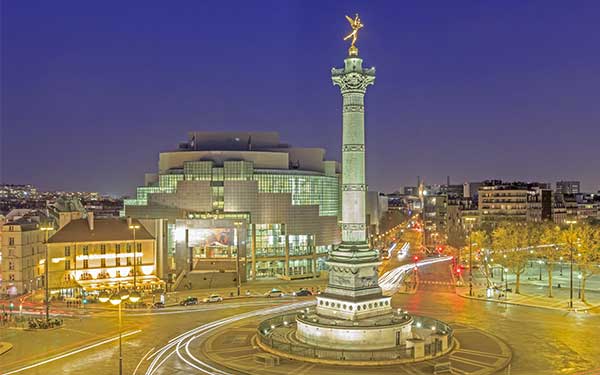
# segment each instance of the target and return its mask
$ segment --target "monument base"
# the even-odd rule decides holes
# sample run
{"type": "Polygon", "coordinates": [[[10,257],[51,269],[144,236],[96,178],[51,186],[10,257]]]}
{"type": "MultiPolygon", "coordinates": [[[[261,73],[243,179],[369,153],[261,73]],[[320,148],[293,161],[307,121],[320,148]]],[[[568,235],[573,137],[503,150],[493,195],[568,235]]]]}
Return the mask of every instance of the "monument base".
{"type": "Polygon", "coordinates": [[[409,315],[399,316],[391,313],[370,318],[364,318],[358,321],[338,320],[310,313],[296,316],[296,338],[303,343],[329,349],[348,350],[359,350],[363,351],[387,349],[405,345],[407,340],[413,338],[411,327],[413,320],[409,315]]]}

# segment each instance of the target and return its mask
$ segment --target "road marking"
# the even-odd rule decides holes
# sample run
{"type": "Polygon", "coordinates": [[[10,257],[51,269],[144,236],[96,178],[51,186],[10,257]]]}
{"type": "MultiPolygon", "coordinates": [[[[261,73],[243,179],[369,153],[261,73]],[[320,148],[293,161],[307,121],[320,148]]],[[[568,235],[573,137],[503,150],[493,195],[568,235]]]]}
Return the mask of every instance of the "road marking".
{"type": "Polygon", "coordinates": [[[155,347],[152,347],[142,358],[138,363],[134,370],[133,375],[135,375],[138,369],[145,358],[153,351],[154,351],[155,347]]]}
{"type": "Polygon", "coordinates": [[[509,358],[509,355],[503,354],[499,354],[484,352],[474,350],[464,349],[458,349],[460,350],[456,350],[453,354],[460,353],[471,354],[488,357],[497,358],[509,358]]]}
{"type": "MultiPolygon", "coordinates": [[[[8,372],[4,373],[4,375],[8,375],[17,373],[37,367],[41,366],[45,364],[53,362],[63,358],[77,354],[81,352],[89,350],[104,344],[119,340],[119,336],[117,336],[112,338],[104,340],[94,344],[90,345],[50,358],[46,360],[42,361],[8,372]]],[[[135,331],[127,332],[120,337],[127,337],[141,332],[141,330],[136,330],[135,331]]]]}

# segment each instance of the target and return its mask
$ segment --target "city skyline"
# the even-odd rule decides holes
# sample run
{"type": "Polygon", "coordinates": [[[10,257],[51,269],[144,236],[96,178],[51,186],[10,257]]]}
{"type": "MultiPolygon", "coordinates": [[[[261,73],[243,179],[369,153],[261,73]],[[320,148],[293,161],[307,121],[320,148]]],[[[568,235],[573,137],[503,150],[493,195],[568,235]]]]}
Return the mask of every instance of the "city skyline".
{"type": "Polygon", "coordinates": [[[590,343],[600,322],[600,180],[597,149],[600,132],[596,90],[600,83],[597,17],[600,7],[591,2],[576,5],[508,1],[498,5],[446,3],[407,6],[385,3],[358,3],[254,2],[204,3],[180,2],[170,6],[158,1],[93,3],[0,2],[1,41],[0,226],[0,373],[5,374],[243,374],[465,374],[600,374],[599,347],[590,343]]]}
{"type": "Polygon", "coordinates": [[[45,190],[86,190],[119,195],[132,193],[141,182],[141,173],[155,169],[157,152],[171,149],[188,131],[209,130],[254,131],[266,130],[277,131],[294,146],[326,148],[328,158],[339,159],[339,111],[328,103],[338,100],[324,68],[344,52],[341,14],[359,10],[367,27],[358,44],[366,64],[373,60],[383,81],[371,91],[366,145],[369,150],[367,183],[375,190],[390,192],[415,183],[418,174],[428,183],[444,183],[447,175],[456,183],[492,178],[535,181],[582,180],[582,191],[598,191],[600,162],[594,153],[600,115],[594,101],[600,55],[593,46],[599,32],[593,23],[599,7],[592,3],[579,3],[577,9],[547,2],[544,8],[513,2],[510,7],[425,6],[382,6],[365,9],[354,4],[319,7],[301,3],[285,7],[276,4],[240,5],[234,13],[229,6],[209,10],[193,4],[167,11],[159,5],[138,9],[132,5],[110,6],[40,4],[35,8],[20,4],[3,4],[2,154],[1,183],[32,183],[45,190]]]}

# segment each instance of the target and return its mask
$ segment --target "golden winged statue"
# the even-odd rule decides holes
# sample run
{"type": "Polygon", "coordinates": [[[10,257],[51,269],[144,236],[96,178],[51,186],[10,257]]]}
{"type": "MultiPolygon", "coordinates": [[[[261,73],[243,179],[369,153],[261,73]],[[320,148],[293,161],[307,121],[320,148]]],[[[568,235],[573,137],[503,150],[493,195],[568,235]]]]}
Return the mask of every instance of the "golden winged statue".
{"type": "Polygon", "coordinates": [[[365,26],[361,22],[358,14],[356,14],[354,19],[346,15],[346,18],[350,24],[352,31],[351,33],[344,37],[344,41],[352,38],[351,45],[349,49],[349,56],[358,56],[358,49],[355,45],[356,41],[357,41],[358,31],[365,26]]]}

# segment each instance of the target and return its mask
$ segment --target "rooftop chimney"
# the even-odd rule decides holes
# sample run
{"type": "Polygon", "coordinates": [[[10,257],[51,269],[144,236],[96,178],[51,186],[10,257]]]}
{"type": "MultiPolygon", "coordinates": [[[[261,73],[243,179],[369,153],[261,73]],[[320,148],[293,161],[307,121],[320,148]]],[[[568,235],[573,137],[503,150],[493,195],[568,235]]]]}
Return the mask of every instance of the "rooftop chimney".
{"type": "Polygon", "coordinates": [[[94,229],[94,213],[91,211],[87,213],[88,226],[89,226],[90,231],[93,231],[94,229]]]}

